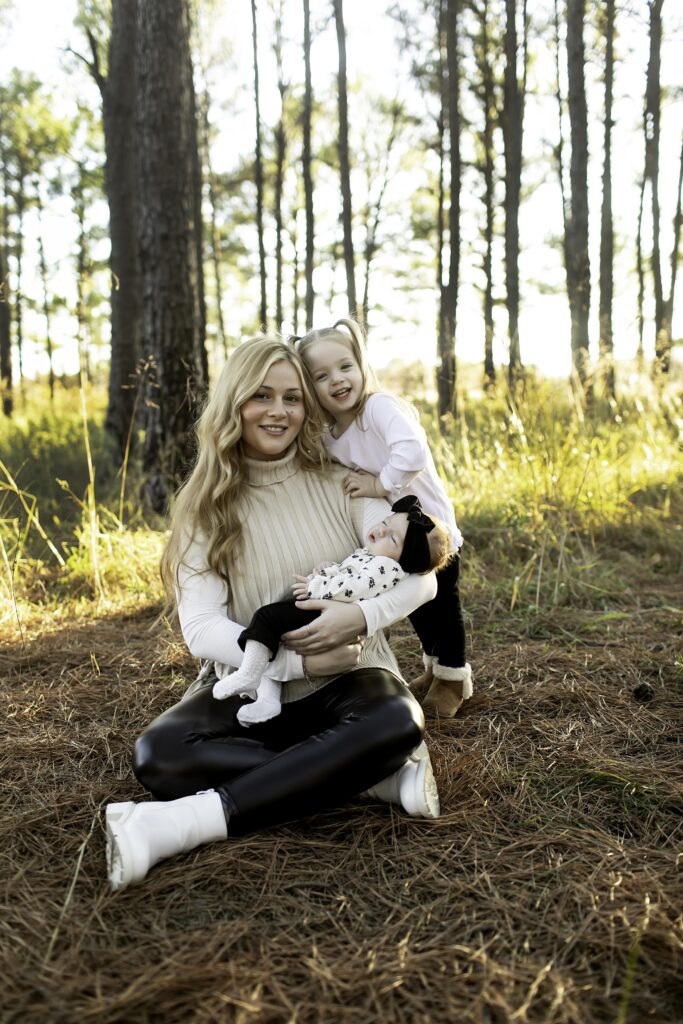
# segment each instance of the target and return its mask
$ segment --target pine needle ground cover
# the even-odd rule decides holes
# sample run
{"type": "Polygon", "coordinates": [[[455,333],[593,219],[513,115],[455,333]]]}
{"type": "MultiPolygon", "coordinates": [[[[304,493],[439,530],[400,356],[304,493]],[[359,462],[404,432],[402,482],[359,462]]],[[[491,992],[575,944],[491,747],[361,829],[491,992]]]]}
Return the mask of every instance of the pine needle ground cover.
{"type": "MultiPolygon", "coordinates": [[[[30,553],[15,506],[5,505],[6,578],[1,606],[3,910],[0,926],[5,1021],[37,1022],[440,1022],[590,1024],[683,1021],[683,743],[683,507],[676,412],[642,417],[633,406],[615,430],[565,420],[561,429],[534,427],[532,413],[469,424],[441,451],[442,467],[454,449],[453,492],[468,543],[462,571],[476,693],[454,721],[429,721],[428,734],[444,812],[436,822],[414,820],[387,806],[358,801],[309,820],[199,850],[156,867],[143,885],[112,896],[105,883],[102,811],[108,801],[143,797],[129,767],[132,744],[141,727],[180,696],[196,668],[175,634],[157,620],[159,605],[153,569],[161,537],[147,530],[110,527],[102,509],[85,518],[63,561],[30,553]]],[[[392,641],[407,679],[420,673],[419,647],[407,622],[392,629],[392,641]]]]}

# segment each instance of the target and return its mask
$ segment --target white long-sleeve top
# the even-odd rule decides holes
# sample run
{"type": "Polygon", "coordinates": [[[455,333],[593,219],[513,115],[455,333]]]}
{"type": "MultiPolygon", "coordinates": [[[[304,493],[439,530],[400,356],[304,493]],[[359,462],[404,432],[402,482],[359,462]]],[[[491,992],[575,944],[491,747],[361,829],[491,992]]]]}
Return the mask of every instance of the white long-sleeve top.
{"type": "Polygon", "coordinates": [[[359,548],[339,564],[333,563],[309,579],[307,596],[311,599],[336,600],[350,603],[372,599],[395,586],[408,575],[394,558],[371,554],[367,548],[359,548]]]}
{"type": "MultiPolygon", "coordinates": [[[[237,640],[258,607],[280,599],[297,574],[302,575],[324,560],[339,561],[365,541],[368,531],[389,512],[384,499],[351,499],[342,493],[343,468],[334,467],[324,474],[302,471],[293,446],[283,459],[271,462],[244,460],[249,483],[243,498],[241,513],[245,526],[240,553],[229,584],[210,569],[207,562],[207,538],[197,532],[179,567],[178,612],[183,637],[193,656],[213,663],[219,679],[241,665],[243,654],[237,640]]],[[[358,603],[366,622],[367,637],[358,666],[384,667],[400,676],[396,662],[382,631],[436,595],[435,574],[424,575],[412,574],[374,600],[358,603]]],[[[272,679],[291,680],[282,697],[287,702],[311,692],[311,682],[305,681],[301,657],[282,648],[268,669],[272,679]]]]}
{"type": "Polygon", "coordinates": [[[458,551],[463,543],[463,537],[457,525],[452,504],[438,475],[425,433],[412,409],[390,394],[379,392],[369,396],[363,411],[340,436],[336,437],[328,430],[324,441],[329,452],[338,462],[355,470],[363,470],[378,477],[388,496],[391,505],[405,494],[415,494],[420,500],[425,512],[441,520],[450,532],[453,550],[458,551]]]}

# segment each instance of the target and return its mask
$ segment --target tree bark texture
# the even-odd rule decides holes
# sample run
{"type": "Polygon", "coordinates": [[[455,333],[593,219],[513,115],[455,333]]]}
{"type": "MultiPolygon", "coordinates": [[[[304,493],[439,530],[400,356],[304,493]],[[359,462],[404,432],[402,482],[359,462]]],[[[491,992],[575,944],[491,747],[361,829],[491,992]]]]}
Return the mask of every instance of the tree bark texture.
{"type": "Polygon", "coordinates": [[[571,320],[571,347],[574,366],[584,390],[588,384],[589,317],[590,303],[590,270],[588,246],[588,204],[587,181],[588,153],[587,110],[584,70],[584,30],[585,0],[567,0],[568,102],[571,144],[570,167],[571,207],[567,227],[567,279],[571,320]]]}
{"type": "Polygon", "coordinates": [[[346,64],[346,39],[343,15],[343,0],[334,0],[334,12],[339,56],[338,79],[338,105],[339,123],[338,146],[342,203],[343,248],[349,310],[352,316],[357,316],[357,311],[353,241],[352,232],[352,201],[350,177],[350,165],[348,135],[348,110],[346,64]]]}
{"type": "Polygon", "coordinates": [[[503,89],[503,131],[505,162],[505,274],[509,345],[508,378],[512,386],[521,371],[519,324],[520,289],[519,282],[519,256],[520,252],[519,223],[523,142],[523,125],[526,83],[527,47],[527,23],[526,0],[522,3],[523,33],[521,78],[519,72],[517,20],[517,0],[505,0],[506,21],[505,30],[505,65],[503,89]]]}
{"type": "Polygon", "coordinates": [[[137,0],[112,0],[112,22],[108,58],[108,73],[105,79],[100,72],[96,45],[91,37],[93,60],[91,71],[102,95],[105,154],[105,189],[109,210],[110,231],[111,311],[111,354],[107,412],[105,426],[114,443],[116,457],[122,462],[133,435],[132,429],[137,390],[136,367],[141,354],[141,288],[138,243],[139,222],[136,153],[136,87],[137,73],[136,36],[137,0]]]}
{"type": "Polygon", "coordinates": [[[315,297],[313,287],[314,243],[314,219],[311,141],[312,123],[311,39],[310,30],[310,0],[303,0],[304,14],[304,51],[305,85],[302,117],[303,125],[303,151],[302,156],[305,203],[306,236],[305,259],[305,318],[307,331],[312,329],[315,297]]]}
{"type": "Polygon", "coordinates": [[[194,453],[192,434],[199,399],[205,387],[200,352],[204,349],[201,283],[197,237],[203,227],[198,223],[196,197],[197,131],[189,45],[189,22],[186,0],[147,0],[138,7],[138,104],[140,200],[140,259],[143,288],[142,324],[144,357],[146,362],[144,451],[145,497],[154,511],[164,512],[171,491],[185,477],[194,453]]]}
{"type": "Polygon", "coordinates": [[[267,319],[266,274],[264,232],[264,180],[261,135],[260,94],[258,58],[258,41],[256,0],[251,0],[252,28],[254,94],[255,110],[255,179],[257,194],[257,225],[259,260],[260,296],[260,320],[262,328],[266,329],[267,319]]]}

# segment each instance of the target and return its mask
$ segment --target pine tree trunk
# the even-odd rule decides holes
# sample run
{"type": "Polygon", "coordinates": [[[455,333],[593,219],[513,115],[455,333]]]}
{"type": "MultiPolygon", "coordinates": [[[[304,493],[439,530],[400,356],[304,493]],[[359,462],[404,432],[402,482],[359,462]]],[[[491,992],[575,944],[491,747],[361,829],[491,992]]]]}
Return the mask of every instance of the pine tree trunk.
{"type": "Polygon", "coordinates": [[[588,245],[588,205],[587,172],[588,161],[587,116],[584,70],[584,43],[583,38],[585,0],[567,0],[568,101],[571,141],[570,171],[571,211],[567,226],[567,274],[571,320],[571,344],[574,367],[585,393],[589,390],[588,374],[590,287],[590,271],[588,245]]]}
{"type": "Polygon", "coordinates": [[[51,332],[51,320],[48,287],[48,277],[42,225],[43,207],[38,182],[36,182],[36,194],[38,217],[38,242],[39,266],[43,295],[42,305],[45,322],[45,343],[48,360],[48,374],[50,401],[54,403],[55,383],[53,356],[53,344],[51,332]]]}
{"type": "Polygon", "coordinates": [[[439,354],[439,362],[437,368],[437,387],[440,419],[443,430],[446,426],[443,418],[448,414],[456,415],[456,371],[455,348],[457,309],[459,286],[460,240],[460,181],[461,175],[458,30],[459,0],[448,0],[446,8],[447,98],[448,121],[450,150],[450,199],[448,221],[449,241],[448,279],[444,291],[444,328],[443,347],[439,354]]]}
{"type": "Polygon", "coordinates": [[[661,264],[660,233],[659,162],[661,113],[661,86],[660,81],[661,65],[662,17],[663,0],[649,0],[650,20],[649,38],[650,44],[646,81],[645,114],[645,163],[646,177],[650,184],[652,227],[652,252],[651,261],[655,306],[655,355],[659,369],[665,371],[668,361],[661,346],[661,334],[664,318],[664,303],[661,264]]]}
{"type": "Polygon", "coordinates": [[[287,96],[287,87],[284,77],[282,58],[283,39],[282,34],[283,4],[280,0],[275,29],[275,49],[278,91],[280,96],[281,112],[279,121],[275,131],[276,151],[276,166],[274,208],[276,231],[275,255],[276,259],[276,329],[281,332],[283,319],[283,301],[282,297],[283,277],[283,261],[282,257],[283,239],[283,227],[282,208],[286,151],[287,142],[285,128],[285,108],[287,96]]]}
{"type": "Polygon", "coordinates": [[[105,190],[109,211],[111,291],[111,354],[108,399],[105,427],[113,441],[116,457],[122,462],[129,444],[133,439],[137,362],[141,353],[141,288],[138,246],[138,188],[136,168],[136,24],[137,0],[112,0],[112,23],[108,56],[108,74],[106,78],[100,72],[97,47],[94,38],[90,36],[93,61],[90,70],[102,96],[105,157],[105,190]]]}
{"type": "Polygon", "coordinates": [[[13,378],[11,338],[11,322],[9,280],[9,271],[6,253],[8,242],[8,220],[7,209],[8,187],[6,168],[3,164],[2,170],[3,190],[3,199],[0,223],[0,278],[0,395],[2,402],[3,414],[7,417],[11,417],[13,410],[13,378]]]}
{"type": "MultiPolygon", "coordinates": [[[[437,243],[436,278],[438,302],[437,343],[437,356],[439,363],[446,348],[446,309],[447,301],[444,277],[445,211],[445,169],[446,149],[445,136],[448,111],[447,80],[445,59],[446,37],[445,6],[446,0],[439,0],[437,16],[437,46],[438,60],[437,64],[440,95],[440,106],[437,121],[437,150],[439,162],[437,213],[437,243]]],[[[439,409],[441,408],[441,393],[439,389],[438,393],[439,409]]],[[[440,386],[437,372],[437,388],[440,386]]]]}
{"type": "Polygon", "coordinates": [[[9,298],[8,269],[5,254],[5,232],[0,240],[0,391],[3,413],[7,417],[11,417],[13,411],[12,376],[11,325],[9,298]]]}
{"type": "Polygon", "coordinates": [[[76,283],[77,299],[76,306],[77,340],[79,371],[91,383],[91,379],[86,332],[85,296],[86,267],[88,255],[87,244],[87,233],[85,223],[85,211],[84,184],[85,168],[82,162],[78,162],[78,182],[72,193],[74,200],[74,209],[78,225],[78,234],[76,264],[76,283]]]}
{"type": "Polygon", "coordinates": [[[356,316],[358,312],[357,308],[352,230],[352,202],[350,178],[350,166],[348,136],[348,111],[346,65],[346,41],[343,14],[343,0],[333,0],[339,59],[338,82],[338,103],[339,123],[338,146],[342,204],[343,248],[349,310],[352,316],[356,316]]]}
{"type": "Polygon", "coordinates": [[[15,336],[18,359],[19,383],[22,401],[25,401],[25,383],[23,363],[23,305],[24,301],[22,289],[23,281],[24,219],[25,204],[24,183],[23,176],[19,176],[15,199],[17,219],[17,229],[14,248],[16,267],[16,285],[14,306],[15,336]]]}
{"type": "Polygon", "coordinates": [[[263,212],[264,204],[264,181],[261,136],[260,95],[258,59],[258,44],[256,0],[251,0],[252,28],[254,94],[255,108],[255,179],[257,194],[257,208],[256,213],[258,240],[260,288],[260,318],[261,326],[265,330],[267,322],[266,273],[263,212]]]}
{"type": "Polygon", "coordinates": [[[491,46],[489,27],[490,14],[488,0],[483,0],[480,16],[482,33],[481,59],[482,95],[484,112],[483,144],[484,158],[484,198],[485,216],[484,239],[485,243],[484,260],[484,370],[485,380],[490,387],[495,381],[495,370],[493,358],[493,281],[492,277],[494,224],[494,163],[493,140],[495,109],[494,78],[490,52],[491,46]]]}
{"type": "Polygon", "coordinates": [[[670,367],[672,340],[672,327],[680,241],[682,213],[683,171],[683,144],[682,146],[679,161],[679,171],[677,189],[676,211],[674,218],[673,232],[674,238],[670,261],[670,286],[669,295],[664,304],[664,313],[662,327],[659,334],[658,356],[663,372],[668,372],[670,367]]]}
{"type": "Polygon", "coordinates": [[[637,295],[637,311],[638,339],[637,360],[640,365],[644,358],[644,312],[645,290],[645,273],[643,255],[643,221],[646,179],[644,173],[640,184],[636,239],[636,268],[638,284],[637,295]]]}
{"type": "Polygon", "coordinates": [[[303,151],[302,158],[305,201],[306,239],[305,260],[305,312],[306,330],[310,330],[313,325],[314,303],[315,299],[313,285],[314,243],[314,219],[311,140],[312,111],[310,11],[309,0],[303,0],[304,14],[304,48],[305,86],[303,110],[303,151]]]}
{"type": "Polygon", "coordinates": [[[519,331],[519,305],[520,299],[519,276],[519,217],[521,185],[524,107],[526,86],[527,17],[525,0],[522,11],[524,30],[521,84],[518,67],[517,0],[505,0],[506,19],[505,38],[505,61],[503,107],[503,128],[505,163],[505,273],[509,344],[508,381],[512,388],[521,372],[521,361],[519,331]]]}
{"type": "Polygon", "coordinates": [[[190,147],[190,159],[192,171],[192,187],[194,238],[196,254],[197,294],[196,298],[198,322],[194,333],[195,345],[194,359],[198,374],[198,385],[205,393],[208,388],[209,380],[208,354],[206,344],[206,315],[204,261],[205,239],[203,220],[203,171],[199,143],[199,116],[197,100],[194,84],[194,72],[190,48],[190,42],[192,30],[190,4],[186,0],[188,27],[187,66],[186,71],[190,103],[190,120],[192,135],[192,141],[190,147]]]}
{"type": "Polygon", "coordinates": [[[605,7],[605,103],[603,141],[604,155],[602,182],[601,231],[600,242],[599,317],[599,348],[606,393],[614,399],[615,393],[615,372],[614,368],[612,311],[613,301],[613,257],[614,241],[612,205],[611,149],[614,64],[614,38],[615,0],[606,0],[605,7]]]}
{"type": "Polygon", "coordinates": [[[145,436],[143,458],[146,500],[155,511],[164,512],[171,490],[180,483],[190,466],[194,453],[192,434],[198,403],[206,384],[203,374],[202,298],[197,237],[203,227],[197,221],[196,203],[187,199],[196,193],[197,131],[190,56],[187,0],[145,0],[138,9],[139,88],[138,95],[140,210],[140,258],[143,288],[143,348],[147,369],[145,385],[145,436]]]}
{"type": "Polygon", "coordinates": [[[373,261],[378,249],[378,234],[382,217],[384,197],[390,178],[391,157],[399,134],[399,124],[402,113],[402,109],[398,101],[394,101],[391,110],[391,120],[389,134],[385,147],[381,177],[376,199],[372,205],[368,202],[366,214],[364,256],[365,270],[363,295],[361,307],[362,311],[362,320],[367,333],[368,327],[370,284],[371,269],[373,261]]]}
{"type": "Polygon", "coordinates": [[[220,247],[220,235],[218,227],[217,214],[216,177],[213,168],[210,144],[210,122],[209,118],[210,104],[209,90],[205,90],[200,107],[200,117],[202,148],[202,156],[207,178],[210,219],[209,228],[211,255],[211,264],[213,269],[216,298],[216,313],[219,338],[222,346],[224,357],[228,358],[228,344],[222,306],[223,302],[223,286],[221,268],[220,247]]]}

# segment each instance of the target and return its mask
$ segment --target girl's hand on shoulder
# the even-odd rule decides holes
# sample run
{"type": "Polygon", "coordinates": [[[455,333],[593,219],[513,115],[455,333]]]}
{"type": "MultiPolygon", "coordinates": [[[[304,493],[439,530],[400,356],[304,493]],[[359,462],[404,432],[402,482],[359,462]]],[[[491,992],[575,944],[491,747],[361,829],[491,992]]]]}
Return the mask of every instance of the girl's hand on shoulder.
{"type": "Polygon", "coordinates": [[[361,470],[356,471],[349,471],[342,481],[342,486],[345,494],[355,497],[385,497],[388,493],[383,487],[378,477],[361,470]]]}
{"type": "Polygon", "coordinates": [[[342,645],[355,644],[364,636],[366,629],[364,614],[357,604],[330,600],[297,600],[297,606],[307,610],[319,610],[321,614],[310,624],[299,629],[283,634],[281,640],[286,647],[303,656],[315,655],[330,651],[342,645]]]}

